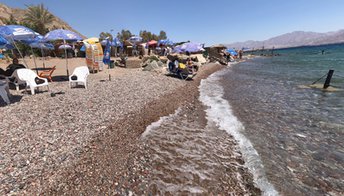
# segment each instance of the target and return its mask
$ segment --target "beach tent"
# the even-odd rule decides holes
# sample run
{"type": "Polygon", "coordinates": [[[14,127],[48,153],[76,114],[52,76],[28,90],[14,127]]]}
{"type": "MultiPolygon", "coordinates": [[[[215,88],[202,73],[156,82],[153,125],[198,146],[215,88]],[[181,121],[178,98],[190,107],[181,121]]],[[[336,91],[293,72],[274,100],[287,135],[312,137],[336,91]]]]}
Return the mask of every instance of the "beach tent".
{"type": "MultiPolygon", "coordinates": [[[[66,44],[66,41],[77,41],[82,40],[82,37],[76,33],[68,30],[62,29],[57,29],[49,32],[45,35],[43,39],[44,41],[48,41],[63,40],[63,43],[66,44]]],[[[66,63],[66,67],[67,77],[69,76],[68,61],[67,52],[67,48],[64,48],[65,52],[66,63]]]]}

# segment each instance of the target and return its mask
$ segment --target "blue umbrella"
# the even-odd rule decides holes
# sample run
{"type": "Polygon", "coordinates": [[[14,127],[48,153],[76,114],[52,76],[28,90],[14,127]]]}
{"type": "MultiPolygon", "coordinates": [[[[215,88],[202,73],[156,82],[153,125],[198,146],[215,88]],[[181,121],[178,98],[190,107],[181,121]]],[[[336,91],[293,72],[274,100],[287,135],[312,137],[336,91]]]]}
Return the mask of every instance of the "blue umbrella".
{"type": "Polygon", "coordinates": [[[6,25],[4,26],[0,26],[0,35],[1,35],[10,40],[12,41],[14,45],[17,49],[20,55],[23,59],[24,61],[25,66],[26,64],[25,60],[24,58],[17,46],[16,47],[15,41],[23,41],[33,39],[38,35],[40,35],[29,28],[19,25],[6,25]]]}
{"type": "Polygon", "coordinates": [[[236,51],[233,49],[227,49],[226,52],[227,52],[234,56],[237,55],[238,55],[236,51]]]}
{"type": "Polygon", "coordinates": [[[173,45],[174,43],[168,39],[164,39],[166,40],[160,40],[158,41],[158,45],[173,45]]]}
{"type": "Polygon", "coordinates": [[[128,41],[133,44],[135,44],[141,42],[142,42],[143,39],[141,37],[137,36],[133,36],[131,37],[126,41],[128,41]]]}
{"type": "Polygon", "coordinates": [[[34,39],[37,35],[37,33],[30,29],[24,26],[16,25],[7,25],[3,26],[0,26],[0,34],[7,38],[9,38],[14,41],[21,41],[25,40],[34,39]]]}
{"type": "Polygon", "coordinates": [[[46,34],[43,39],[43,40],[48,41],[62,40],[66,41],[75,41],[82,40],[82,37],[76,33],[69,30],[61,29],[58,29],[51,31],[46,34]]]}
{"type": "Polygon", "coordinates": [[[0,35],[0,48],[5,49],[12,49],[15,47],[12,45],[11,44],[7,39],[0,35]]]}
{"type": "Polygon", "coordinates": [[[67,44],[62,44],[64,45],[61,45],[57,48],[60,49],[72,49],[72,46],[71,46],[67,44]]]}
{"type": "Polygon", "coordinates": [[[29,47],[36,48],[49,50],[53,50],[55,49],[53,44],[49,43],[44,43],[34,42],[28,45],[31,46],[29,47]]]}
{"type": "MultiPolygon", "coordinates": [[[[75,41],[82,40],[82,37],[76,33],[69,30],[61,29],[57,29],[52,31],[51,31],[46,34],[43,39],[44,41],[48,41],[63,40],[64,44],[66,44],[66,40],[69,41],[75,41]]],[[[67,78],[69,75],[68,64],[67,51],[64,47],[65,51],[66,64],[67,78]]]]}

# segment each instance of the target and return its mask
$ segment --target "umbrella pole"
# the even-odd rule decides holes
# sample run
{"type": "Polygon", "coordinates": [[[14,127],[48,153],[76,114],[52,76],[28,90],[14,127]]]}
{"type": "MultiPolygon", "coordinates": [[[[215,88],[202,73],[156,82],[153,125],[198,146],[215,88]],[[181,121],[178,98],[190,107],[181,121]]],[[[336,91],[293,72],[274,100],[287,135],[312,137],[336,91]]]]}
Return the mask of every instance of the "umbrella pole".
{"type": "MultiPolygon", "coordinates": [[[[65,46],[65,53],[66,62],[66,66],[67,78],[69,77],[68,63],[68,61],[67,50],[65,46]]],[[[63,40],[64,44],[65,45],[66,43],[65,39],[63,40]]]]}
{"type": "Polygon", "coordinates": [[[45,67],[44,53],[42,47],[40,47],[42,56],[43,64],[44,69],[45,67]]]}
{"type": "Polygon", "coordinates": [[[27,63],[26,63],[25,59],[17,46],[13,38],[13,36],[11,37],[16,49],[17,49],[20,55],[23,60],[26,67],[28,67],[27,63]]]}
{"type": "Polygon", "coordinates": [[[36,70],[37,76],[38,74],[38,73],[36,61],[35,55],[33,51],[33,48],[30,46],[33,57],[36,70]]]}

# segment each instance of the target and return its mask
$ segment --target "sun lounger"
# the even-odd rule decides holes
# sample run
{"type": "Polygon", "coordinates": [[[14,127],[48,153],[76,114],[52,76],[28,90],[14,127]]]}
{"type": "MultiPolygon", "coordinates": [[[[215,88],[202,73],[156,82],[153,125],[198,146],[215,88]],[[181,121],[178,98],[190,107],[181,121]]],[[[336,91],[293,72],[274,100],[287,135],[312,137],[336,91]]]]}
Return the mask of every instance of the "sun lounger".
{"type": "Polygon", "coordinates": [[[51,67],[53,68],[48,68],[39,73],[39,77],[46,78],[47,78],[49,82],[52,82],[52,74],[56,68],[56,66],[51,67]]]}

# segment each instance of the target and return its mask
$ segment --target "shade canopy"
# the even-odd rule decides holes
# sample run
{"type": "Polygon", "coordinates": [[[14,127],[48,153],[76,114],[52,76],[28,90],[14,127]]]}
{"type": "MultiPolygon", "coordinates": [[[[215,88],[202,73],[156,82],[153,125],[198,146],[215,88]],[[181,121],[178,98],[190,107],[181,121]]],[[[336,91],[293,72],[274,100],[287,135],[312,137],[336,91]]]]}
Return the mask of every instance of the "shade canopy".
{"type": "Polygon", "coordinates": [[[21,41],[26,40],[33,39],[39,34],[27,27],[19,25],[3,25],[5,26],[0,26],[0,35],[1,35],[10,40],[17,41],[21,41]]]}
{"type": "Polygon", "coordinates": [[[61,29],[57,29],[52,31],[51,31],[46,34],[43,39],[46,41],[50,41],[61,40],[75,41],[82,40],[82,37],[76,33],[69,30],[61,29]]]}
{"type": "Polygon", "coordinates": [[[185,43],[181,45],[176,46],[173,51],[174,52],[179,52],[177,53],[185,52],[189,52],[193,53],[202,51],[204,50],[201,44],[197,43],[187,42],[189,43],[185,43]]]}

